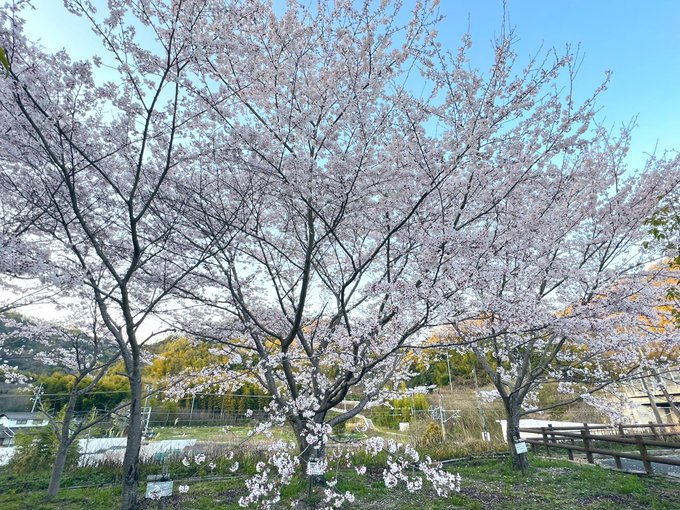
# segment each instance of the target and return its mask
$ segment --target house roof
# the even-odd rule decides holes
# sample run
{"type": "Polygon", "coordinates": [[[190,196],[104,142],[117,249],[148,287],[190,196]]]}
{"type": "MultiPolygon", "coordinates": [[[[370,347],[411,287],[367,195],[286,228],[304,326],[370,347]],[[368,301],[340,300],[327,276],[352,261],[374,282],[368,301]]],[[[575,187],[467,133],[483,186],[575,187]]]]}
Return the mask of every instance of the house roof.
{"type": "Polygon", "coordinates": [[[46,419],[42,413],[20,412],[0,412],[0,417],[5,417],[12,420],[42,420],[46,419]]]}

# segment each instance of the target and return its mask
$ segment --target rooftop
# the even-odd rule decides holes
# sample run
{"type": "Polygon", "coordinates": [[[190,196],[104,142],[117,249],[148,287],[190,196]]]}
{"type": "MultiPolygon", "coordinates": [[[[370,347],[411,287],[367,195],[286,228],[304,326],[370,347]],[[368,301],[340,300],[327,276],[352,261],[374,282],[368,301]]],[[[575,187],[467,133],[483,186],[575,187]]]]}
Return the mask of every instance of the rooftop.
{"type": "Polygon", "coordinates": [[[29,412],[0,412],[0,417],[5,417],[9,419],[16,420],[44,420],[45,418],[42,413],[34,412],[33,413],[29,412]]]}

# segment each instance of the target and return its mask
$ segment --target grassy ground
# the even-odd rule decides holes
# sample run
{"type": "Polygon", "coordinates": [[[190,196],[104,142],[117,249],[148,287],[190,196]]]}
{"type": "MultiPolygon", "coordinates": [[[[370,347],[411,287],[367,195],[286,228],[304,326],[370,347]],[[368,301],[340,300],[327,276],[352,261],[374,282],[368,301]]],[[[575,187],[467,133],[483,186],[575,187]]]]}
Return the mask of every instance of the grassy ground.
{"type": "MultiPolygon", "coordinates": [[[[457,463],[450,468],[460,473],[463,479],[461,492],[445,499],[439,498],[430,490],[411,495],[402,489],[387,490],[382,482],[381,469],[377,467],[371,468],[365,476],[359,476],[353,471],[344,471],[339,477],[337,489],[343,492],[347,490],[355,493],[357,501],[349,508],[382,510],[465,509],[479,509],[568,510],[677,509],[680,498],[680,483],[661,477],[620,473],[595,466],[570,463],[565,461],[533,457],[530,471],[525,475],[513,471],[505,460],[477,460],[457,463]]],[[[48,474],[34,473],[36,483],[33,490],[11,490],[10,474],[4,469],[0,474],[0,507],[4,510],[109,510],[116,507],[119,489],[115,487],[64,489],[56,501],[47,503],[44,498],[44,490],[36,490],[47,481],[37,479],[48,474]]],[[[244,477],[240,476],[216,481],[190,482],[190,494],[173,496],[166,501],[165,509],[205,510],[238,508],[238,498],[247,492],[243,484],[244,477]]],[[[283,501],[287,508],[292,501],[299,501],[298,508],[313,508],[314,504],[307,506],[307,485],[305,480],[299,480],[285,491],[283,501]]],[[[70,484],[81,484],[89,478],[95,483],[102,483],[104,479],[95,480],[95,475],[82,474],[64,481],[70,484]]],[[[157,503],[145,502],[142,508],[157,509],[157,503]]],[[[312,497],[312,501],[318,500],[318,495],[312,497]]]]}
{"type": "MultiPolygon", "coordinates": [[[[184,426],[180,427],[160,427],[154,429],[154,440],[185,439],[195,439],[199,442],[216,443],[233,443],[242,441],[248,438],[250,443],[257,442],[264,440],[268,442],[271,440],[261,434],[249,437],[249,433],[253,427],[249,426],[234,426],[230,427],[218,426],[195,426],[187,427],[184,426]]],[[[275,439],[293,440],[294,436],[291,430],[287,427],[273,427],[272,432],[275,439]]]]}
{"type": "Polygon", "coordinates": [[[154,440],[185,439],[195,439],[198,441],[221,442],[229,442],[236,438],[241,439],[246,438],[249,427],[232,427],[225,430],[225,426],[191,426],[189,427],[161,427],[153,429],[155,433],[154,440]]]}

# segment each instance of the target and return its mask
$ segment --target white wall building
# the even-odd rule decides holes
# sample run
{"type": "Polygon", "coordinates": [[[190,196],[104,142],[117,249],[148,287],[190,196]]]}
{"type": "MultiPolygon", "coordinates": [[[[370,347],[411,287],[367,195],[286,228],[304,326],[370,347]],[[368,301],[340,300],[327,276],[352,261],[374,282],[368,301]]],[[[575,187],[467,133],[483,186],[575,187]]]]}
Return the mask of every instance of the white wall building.
{"type": "Polygon", "coordinates": [[[0,412],[0,426],[3,426],[12,429],[27,427],[40,427],[48,425],[48,419],[41,413],[19,412],[0,412]]]}

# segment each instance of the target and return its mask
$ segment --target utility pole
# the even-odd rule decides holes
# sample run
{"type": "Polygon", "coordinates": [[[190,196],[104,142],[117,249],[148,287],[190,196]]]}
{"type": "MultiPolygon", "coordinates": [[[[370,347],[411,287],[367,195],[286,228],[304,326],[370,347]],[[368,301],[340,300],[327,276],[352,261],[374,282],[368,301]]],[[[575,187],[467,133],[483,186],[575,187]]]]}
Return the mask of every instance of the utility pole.
{"type": "MultiPolygon", "coordinates": [[[[645,375],[642,371],[642,368],[638,368],[638,372],[640,373],[640,381],[649,401],[654,415],[657,423],[663,424],[663,420],[658,409],[658,407],[655,401],[655,398],[647,383],[646,379],[650,374],[645,375]]],[[[645,356],[641,348],[637,350],[639,352],[641,364],[645,358],[645,356]]]]}
{"type": "Polygon", "coordinates": [[[452,378],[451,374],[450,359],[449,353],[450,352],[446,351],[446,357],[448,374],[449,384],[451,392],[453,393],[452,378]]]}
{"type": "Polygon", "coordinates": [[[442,404],[441,395],[440,393],[439,396],[439,415],[442,434],[442,439],[444,443],[446,440],[446,432],[444,422],[444,409],[442,404]]]}
{"type": "Polygon", "coordinates": [[[190,412],[189,425],[191,425],[192,421],[193,413],[194,409],[195,397],[195,393],[193,393],[192,396],[191,407],[190,412]]]}
{"type": "Polygon", "coordinates": [[[33,403],[31,411],[31,413],[34,413],[36,408],[40,402],[40,404],[42,404],[41,399],[41,397],[43,393],[43,385],[41,382],[38,388],[37,388],[33,398],[33,403]]]}
{"type": "Polygon", "coordinates": [[[483,428],[482,435],[483,440],[490,441],[490,436],[483,411],[480,399],[480,394],[476,372],[476,366],[473,365],[473,369],[472,373],[476,390],[477,400],[478,413],[479,413],[483,428]]]}
{"type": "Polygon", "coordinates": [[[144,406],[143,411],[146,415],[146,420],[145,425],[142,433],[146,436],[149,432],[149,427],[151,411],[149,404],[150,395],[153,389],[153,384],[146,384],[146,394],[144,406]]]}
{"type": "Polygon", "coordinates": [[[153,385],[149,383],[149,384],[146,385],[146,389],[147,391],[145,399],[145,407],[147,407],[149,406],[149,402],[150,394],[153,388],[153,385]]]}
{"type": "Polygon", "coordinates": [[[658,424],[662,424],[664,423],[655,400],[655,397],[649,387],[646,381],[646,376],[641,374],[641,382],[651,406],[653,413],[658,424]]]}

